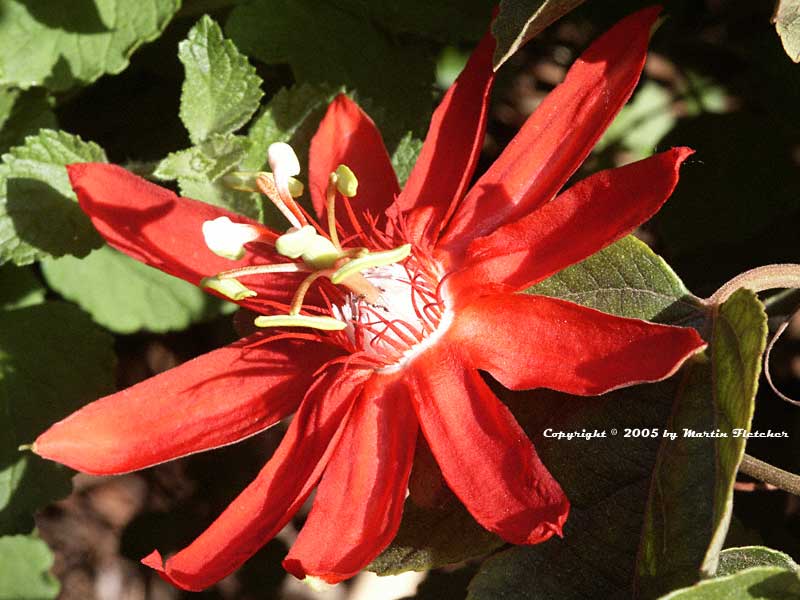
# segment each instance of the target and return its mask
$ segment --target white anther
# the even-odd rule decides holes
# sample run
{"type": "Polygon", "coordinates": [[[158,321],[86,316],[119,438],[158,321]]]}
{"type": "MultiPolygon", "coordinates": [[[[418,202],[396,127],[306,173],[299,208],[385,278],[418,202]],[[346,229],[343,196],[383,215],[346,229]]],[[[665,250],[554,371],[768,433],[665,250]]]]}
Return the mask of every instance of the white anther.
{"type": "Polygon", "coordinates": [[[244,244],[261,238],[261,232],[257,226],[241,223],[234,223],[227,217],[223,216],[203,223],[202,230],[205,242],[208,248],[217,255],[232,260],[239,260],[245,255],[244,244]]]}

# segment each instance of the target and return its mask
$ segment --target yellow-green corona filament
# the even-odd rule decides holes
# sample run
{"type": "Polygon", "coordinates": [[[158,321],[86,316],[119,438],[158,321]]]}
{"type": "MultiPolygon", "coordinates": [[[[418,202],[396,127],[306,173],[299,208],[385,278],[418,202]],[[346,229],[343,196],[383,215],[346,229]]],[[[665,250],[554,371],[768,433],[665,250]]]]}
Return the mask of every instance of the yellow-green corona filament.
{"type": "Polygon", "coordinates": [[[411,251],[411,244],[406,244],[399,247],[385,251],[370,253],[358,258],[352,259],[332,274],[330,278],[331,282],[335,284],[339,284],[352,275],[369,268],[389,265],[403,260],[408,257],[411,251]]]}
{"type": "Polygon", "coordinates": [[[272,315],[268,316],[260,316],[255,319],[254,324],[258,327],[266,328],[269,327],[303,327],[329,331],[337,331],[345,328],[348,324],[332,317],[297,315],[272,315]]]}

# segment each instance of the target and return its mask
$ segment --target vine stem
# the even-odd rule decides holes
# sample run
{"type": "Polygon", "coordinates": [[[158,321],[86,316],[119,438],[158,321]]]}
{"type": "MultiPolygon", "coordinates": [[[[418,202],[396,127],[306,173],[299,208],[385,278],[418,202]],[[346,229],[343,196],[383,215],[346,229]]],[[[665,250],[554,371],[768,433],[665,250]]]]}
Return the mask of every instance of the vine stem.
{"type": "Polygon", "coordinates": [[[733,278],[717,290],[706,302],[712,306],[716,306],[724,302],[737,290],[741,288],[747,288],[757,292],[779,288],[795,288],[800,287],[800,264],[786,263],[758,267],[745,272],[733,278]]]}
{"type": "Polygon", "coordinates": [[[749,455],[744,453],[742,461],[739,467],[739,472],[743,473],[758,480],[772,485],[800,497],[800,476],[794,474],[783,470],[749,455]]]}

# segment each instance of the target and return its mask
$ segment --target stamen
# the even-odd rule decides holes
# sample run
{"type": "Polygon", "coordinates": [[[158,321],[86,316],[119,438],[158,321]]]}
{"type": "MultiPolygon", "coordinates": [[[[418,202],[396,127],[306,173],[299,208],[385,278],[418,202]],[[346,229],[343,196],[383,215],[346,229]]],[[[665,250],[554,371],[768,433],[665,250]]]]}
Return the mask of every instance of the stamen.
{"type": "Polygon", "coordinates": [[[240,301],[246,298],[253,297],[257,295],[255,291],[249,289],[236,279],[220,279],[217,277],[208,277],[201,280],[200,286],[213,290],[234,301],[240,301]]]}
{"type": "Polygon", "coordinates": [[[254,320],[254,324],[258,327],[266,328],[269,327],[305,327],[329,331],[336,331],[341,330],[347,327],[347,323],[331,317],[320,317],[300,315],[273,315],[269,316],[259,316],[254,320]]]}
{"type": "Polygon", "coordinates": [[[318,278],[329,273],[326,269],[325,271],[318,271],[314,272],[305,279],[304,280],[297,289],[293,298],[289,313],[291,315],[298,315],[301,309],[302,309],[303,301],[308,290],[313,282],[318,278]]]}
{"type": "Polygon", "coordinates": [[[299,229],[293,228],[276,240],[275,247],[279,254],[294,259],[301,257],[305,263],[315,269],[327,269],[333,266],[342,256],[341,251],[336,249],[330,240],[319,235],[312,226],[307,225],[299,229]]]}
{"type": "Polygon", "coordinates": [[[328,228],[331,242],[339,250],[341,250],[341,246],[339,241],[338,234],[336,227],[335,206],[335,199],[337,184],[337,176],[335,172],[330,174],[328,185],[326,191],[326,201],[328,228]]]}
{"type": "Polygon", "coordinates": [[[216,279],[223,280],[235,279],[239,277],[262,274],[282,273],[303,272],[310,272],[311,270],[308,266],[297,263],[281,263],[275,264],[257,265],[242,267],[221,272],[215,276],[216,279]]]}
{"type": "Polygon", "coordinates": [[[344,265],[331,275],[330,279],[332,283],[337,284],[350,276],[367,268],[383,266],[399,262],[408,257],[411,251],[411,244],[406,244],[394,249],[380,252],[372,253],[362,257],[353,259],[344,265]]]}

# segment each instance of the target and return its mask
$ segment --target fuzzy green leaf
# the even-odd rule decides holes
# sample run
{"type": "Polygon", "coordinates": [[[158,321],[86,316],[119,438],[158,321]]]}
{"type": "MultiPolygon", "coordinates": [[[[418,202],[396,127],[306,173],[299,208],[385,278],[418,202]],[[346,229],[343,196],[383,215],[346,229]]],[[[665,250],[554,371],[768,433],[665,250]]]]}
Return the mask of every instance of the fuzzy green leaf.
{"type": "Polygon", "coordinates": [[[733,574],[746,569],[759,566],[769,566],[792,570],[799,572],[800,568],[789,555],[773,549],[761,546],[749,546],[745,547],[729,548],[720,552],[718,568],[714,576],[719,577],[733,574]]]}
{"type": "Polygon", "coordinates": [[[113,389],[114,369],[113,339],[92,323],[88,316],[73,305],[60,302],[47,302],[42,304],[0,312],[0,413],[3,417],[0,421],[0,534],[24,533],[31,530],[33,511],[70,492],[70,472],[64,467],[18,450],[18,446],[30,443],[49,426],[81,406],[113,389]]]}
{"type": "Polygon", "coordinates": [[[694,586],[674,591],[663,597],[659,600],[784,600],[800,597],[800,581],[796,572],[778,567],[754,567],[731,575],[701,582],[694,586]]]}
{"type": "Polygon", "coordinates": [[[26,138],[24,145],[13,148],[3,156],[3,163],[0,167],[0,263],[11,261],[18,265],[24,265],[49,256],[61,256],[65,254],[84,256],[92,249],[100,246],[103,242],[86,216],[80,209],[70,185],[64,165],[77,162],[101,162],[106,160],[103,150],[97,145],[61,131],[43,130],[37,135],[26,138]]]}
{"type": "Polygon", "coordinates": [[[83,259],[68,257],[43,261],[42,271],[49,285],[68,299],[75,302],[90,314],[96,322],[116,333],[128,334],[141,330],[160,332],[183,329],[191,324],[219,313],[221,302],[191,284],[143,264],[107,246],[103,246],[83,259]]]}
{"type": "Polygon", "coordinates": [[[532,38],[562,16],[581,4],[585,0],[501,0],[499,12],[492,26],[492,32],[497,41],[497,45],[494,55],[494,66],[496,70],[526,42],[532,38]]]}
{"type": "Polygon", "coordinates": [[[0,600],[51,600],[59,594],[59,583],[50,572],[54,561],[53,554],[43,540],[33,535],[0,536],[0,600]]]}
{"type": "Polygon", "coordinates": [[[780,0],[773,17],[778,35],[779,35],[785,51],[792,61],[796,63],[800,62],[800,0],[780,0]]]}
{"type": "Polygon", "coordinates": [[[33,86],[43,86],[54,91],[63,91],[73,86],[89,83],[108,73],[118,73],[127,67],[130,56],[142,44],[158,37],[181,5],[179,0],[144,0],[137,2],[122,0],[61,0],[56,10],[52,3],[21,0],[0,0],[0,58],[0,85],[14,85],[24,89],[33,86]]]}
{"type": "Polygon", "coordinates": [[[212,134],[206,141],[197,146],[176,152],[170,154],[158,164],[153,176],[163,180],[190,179],[201,181],[215,181],[221,176],[237,167],[244,157],[250,145],[249,140],[241,136],[212,134]]]}
{"type": "Polygon", "coordinates": [[[701,301],[691,294],[666,262],[641,241],[632,236],[628,236],[579,263],[565,269],[542,282],[530,288],[525,292],[560,298],[616,315],[650,320],[656,322],[681,325],[695,324],[703,319],[701,301]]]}
{"type": "Polygon", "coordinates": [[[203,16],[190,31],[187,38],[179,46],[179,57],[184,66],[186,75],[182,89],[180,115],[193,143],[198,144],[213,134],[225,134],[234,132],[245,124],[257,110],[263,94],[260,88],[261,81],[254,69],[231,41],[224,38],[220,27],[209,16],[203,16]]]}

